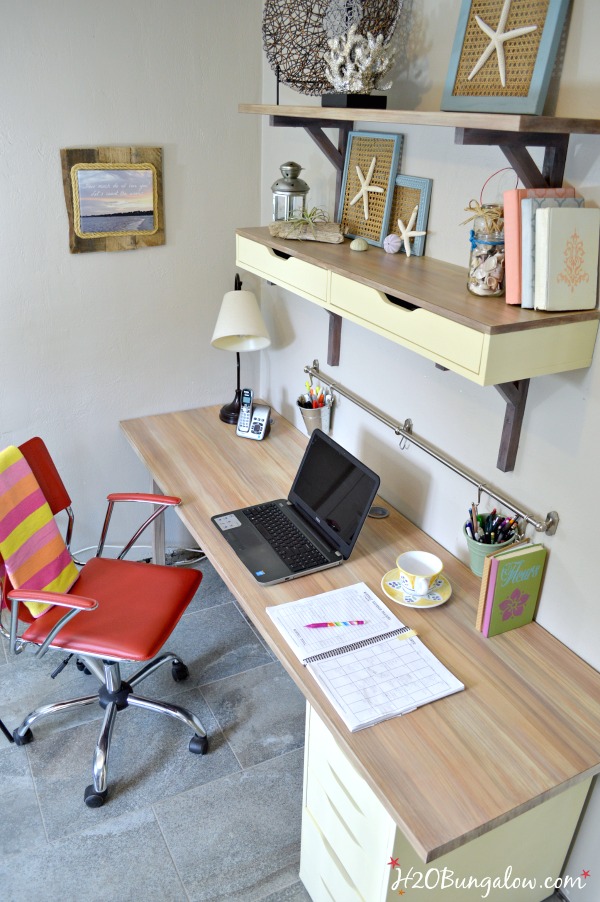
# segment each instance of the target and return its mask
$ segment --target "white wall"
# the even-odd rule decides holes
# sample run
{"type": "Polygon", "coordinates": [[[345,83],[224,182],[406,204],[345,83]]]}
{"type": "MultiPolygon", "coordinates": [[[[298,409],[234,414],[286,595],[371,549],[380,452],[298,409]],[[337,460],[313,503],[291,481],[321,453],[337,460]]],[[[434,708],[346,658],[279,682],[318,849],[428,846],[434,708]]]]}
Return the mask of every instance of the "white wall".
{"type": "MultiPolygon", "coordinates": [[[[257,97],[261,82],[261,0],[220,0],[132,0],[116,2],[22,0],[18,3],[2,2],[0,133],[0,293],[2,341],[0,415],[0,445],[19,443],[34,433],[44,436],[72,494],[77,518],[75,548],[96,542],[107,491],[147,489],[148,477],[118,429],[121,418],[232,400],[235,383],[235,355],[211,349],[210,339],[223,293],[233,288],[236,224],[257,219],[260,128],[257,119],[237,115],[237,104],[247,91],[257,97]],[[67,215],[62,185],[60,147],[141,145],[162,146],[166,234],[165,246],[124,252],[69,254],[67,215]]],[[[258,372],[258,355],[244,355],[244,371],[258,372]]]]}
{"type": "MultiPolygon", "coordinates": [[[[323,371],[399,422],[412,417],[416,433],[543,520],[553,508],[559,512],[560,524],[555,537],[537,536],[551,551],[538,621],[596,668],[600,667],[600,613],[597,602],[597,538],[589,517],[598,507],[597,449],[600,438],[600,362],[597,358],[590,369],[531,380],[515,472],[504,474],[495,468],[505,406],[494,387],[482,388],[452,373],[437,370],[432,363],[349,322],[343,322],[340,367],[327,366],[327,313],[296,296],[263,284],[263,306],[275,339],[262,362],[263,395],[302,429],[295,401],[305,382],[303,367],[317,357],[323,371]]],[[[383,495],[458,558],[467,559],[461,531],[475,489],[416,448],[402,453],[393,432],[342,398],[334,415],[333,436],[381,473],[383,495]]],[[[463,211],[471,198],[478,198],[487,178],[508,163],[497,148],[455,146],[453,129],[407,127],[398,130],[405,135],[402,173],[434,179],[426,254],[466,267],[468,227],[459,225],[468,215],[463,211]]],[[[460,4],[447,0],[405,2],[399,26],[405,53],[396,65],[397,78],[388,100],[388,108],[439,109],[460,4]]],[[[580,0],[573,11],[555,112],[561,116],[600,118],[596,34],[596,8],[592,0],[580,0]]],[[[334,170],[301,129],[272,128],[263,121],[262,224],[270,220],[270,187],[283,160],[294,159],[304,167],[303,176],[311,187],[308,204],[327,207],[333,218],[334,170]]],[[[593,207],[600,203],[600,138],[572,135],[565,180],[582,192],[593,207]]],[[[489,182],[483,200],[500,200],[502,190],[515,185],[513,173],[502,173],[489,182]]],[[[598,814],[586,820],[584,839],[598,851],[598,814]]],[[[274,102],[274,78],[266,66],[263,102],[274,102]]],[[[281,103],[310,103],[314,100],[281,88],[281,103]]],[[[391,131],[388,127],[362,123],[362,130],[391,131]]],[[[243,98],[249,102],[258,100],[247,92],[243,98]]]]}

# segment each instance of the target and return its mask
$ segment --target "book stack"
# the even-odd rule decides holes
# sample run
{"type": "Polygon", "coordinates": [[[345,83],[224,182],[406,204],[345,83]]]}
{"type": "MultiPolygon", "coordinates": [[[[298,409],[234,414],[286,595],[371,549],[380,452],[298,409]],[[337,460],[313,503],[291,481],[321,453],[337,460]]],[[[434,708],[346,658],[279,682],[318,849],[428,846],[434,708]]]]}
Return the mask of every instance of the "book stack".
{"type": "Polygon", "coordinates": [[[535,613],[541,589],[547,554],[545,547],[540,544],[534,544],[524,541],[489,555],[485,558],[476,623],[476,628],[489,638],[532,622],[535,613]]]}
{"type": "Polygon", "coordinates": [[[504,193],[505,267],[506,302],[540,310],[579,310],[592,309],[596,306],[598,278],[598,252],[600,237],[600,209],[584,207],[584,198],[577,195],[573,187],[536,189],[515,189],[504,193]]]}

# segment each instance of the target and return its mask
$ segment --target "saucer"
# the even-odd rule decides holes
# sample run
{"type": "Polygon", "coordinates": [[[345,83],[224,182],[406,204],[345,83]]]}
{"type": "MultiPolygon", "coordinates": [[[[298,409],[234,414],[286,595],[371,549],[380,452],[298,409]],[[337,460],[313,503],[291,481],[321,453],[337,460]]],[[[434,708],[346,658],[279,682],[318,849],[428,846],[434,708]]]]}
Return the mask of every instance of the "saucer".
{"type": "Polygon", "coordinates": [[[400,604],[412,607],[429,608],[438,606],[446,602],[452,594],[452,588],[448,579],[442,573],[437,579],[427,594],[421,596],[409,591],[403,590],[399,581],[395,578],[398,570],[395,568],[384,575],[381,582],[381,587],[388,598],[400,604]]]}

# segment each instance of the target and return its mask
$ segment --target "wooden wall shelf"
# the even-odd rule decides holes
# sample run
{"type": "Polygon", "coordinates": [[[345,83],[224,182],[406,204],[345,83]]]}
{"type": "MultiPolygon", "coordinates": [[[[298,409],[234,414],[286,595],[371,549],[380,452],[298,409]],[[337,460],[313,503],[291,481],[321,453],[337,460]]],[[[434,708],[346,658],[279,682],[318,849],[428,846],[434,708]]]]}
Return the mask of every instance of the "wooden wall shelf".
{"type": "MultiPolygon", "coordinates": [[[[504,304],[503,299],[478,298],[467,291],[464,268],[430,258],[388,254],[373,246],[365,253],[351,252],[348,240],[339,245],[273,238],[266,227],[238,229],[236,264],[325,308],[338,327],[344,317],[393,341],[478,384],[495,386],[507,403],[505,424],[497,466],[503,471],[513,470],[530,377],[576,369],[591,365],[600,311],[544,313],[504,304]]],[[[329,365],[339,364],[340,330],[336,329],[333,342],[330,330],[329,365]]]]}

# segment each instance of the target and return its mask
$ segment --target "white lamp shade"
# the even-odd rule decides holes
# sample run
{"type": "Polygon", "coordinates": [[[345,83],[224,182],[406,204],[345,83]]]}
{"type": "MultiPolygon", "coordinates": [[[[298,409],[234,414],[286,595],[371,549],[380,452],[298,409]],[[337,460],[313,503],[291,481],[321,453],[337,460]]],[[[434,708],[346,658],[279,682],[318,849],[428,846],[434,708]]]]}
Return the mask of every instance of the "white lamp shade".
{"type": "Polygon", "coordinates": [[[256,297],[252,292],[244,290],[233,290],[225,294],[211,341],[212,345],[216,348],[233,351],[251,351],[260,350],[270,345],[270,337],[263,319],[256,297]]]}

